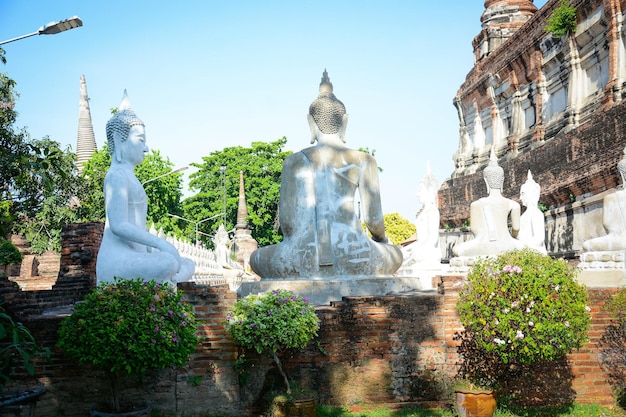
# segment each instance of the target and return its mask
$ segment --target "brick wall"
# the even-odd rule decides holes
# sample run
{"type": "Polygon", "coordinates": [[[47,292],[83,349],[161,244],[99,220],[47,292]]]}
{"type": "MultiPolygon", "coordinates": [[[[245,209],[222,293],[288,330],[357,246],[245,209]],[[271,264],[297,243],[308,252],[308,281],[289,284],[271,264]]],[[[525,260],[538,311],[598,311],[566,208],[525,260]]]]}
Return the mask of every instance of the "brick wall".
{"type": "MultiPolygon", "coordinates": [[[[454,334],[462,330],[456,311],[457,290],[463,282],[462,276],[440,277],[438,293],[415,293],[403,295],[370,297],[348,297],[316,309],[321,321],[319,339],[304,351],[286,352],[283,361],[286,372],[301,387],[314,389],[323,403],[348,404],[373,402],[391,405],[442,405],[449,401],[448,391],[450,379],[456,374],[459,364],[454,334]]],[[[247,367],[241,373],[233,368],[239,352],[228,338],[222,323],[238,296],[225,285],[213,287],[182,282],[179,286],[194,307],[203,341],[184,368],[150,372],[143,382],[125,381],[122,394],[126,400],[149,400],[160,410],[185,415],[248,415],[259,411],[259,398],[274,384],[283,384],[269,359],[246,351],[247,367]]],[[[53,290],[21,292],[14,282],[0,279],[0,292],[8,307],[32,330],[38,341],[52,349],[51,361],[37,363],[37,378],[32,378],[17,370],[18,386],[45,383],[47,392],[37,405],[37,416],[83,415],[109,398],[109,388],[104,374],[86,365],[81,366],[69,360],[55,347],[59,322],[69,311],[68,305],[80,299],[95,281],[93,275],[79,273],[78,267],[62,265],[66,282],[60,279],[53,290]]],[[[589,343],[562,363],[545,365],[532,378],[512,372],[507,389],[524,391],[528,396],[528,402],[538,404],[565,399],[585,403],[613,404],[612,391],[600,366],[599,340],[610,320],[600,308],[617,289],[589,289],[592,324],[589,343]]],[[[91,248],[70,232],[72,245],[64,246],[66,262],[81,263],[91,272],[96,258],[82,252],[91,248]]],[[[91,239],[98,235],[96,226],[78,226],[91,239]]]]}
{"type": "MultiPolygon", "coordinates": [[[[323,403],[349,404],[360,403],[415,404],[442,405],[448,401],[447,386],[458,367],[457,344],[453,335],[462,329],[455,310],[459,277],[443,277],[442,284],[445,294],[421,294],[374,297],[353,297],[316,308],[322,322],[318,342],[302,352],[289,352],[283,358],[285,370],[301,387],[315,389],[323,403]]],[[[181,369],[151,372],[142,385],[132,381],[126,381],[123,391],[124,399],[149,400],[160,410],[195,415],[213,414],[228,415],[247,414],[258,411],[258,399],[273,383],[282,384],[270,361],[248,351],[247,383],[239,386],[239,375],[234,368],[237,351],[226,335],[222,323],[236,296],[227,286],[211,287],[186,283],[179,285],[194,305],[203,340],[188,364],[181,369]]],[[[584,403],[614,404],[612,392],[599,363],[600,350],[598,343],[609,321],[601,306],[615,290],[590,290],[592,324],[589,343],[562,363],[544,366],[529,385],[527,376],[512,374],[509,389],[522,389],[529,394],[530,403],[550,403],[565,398],[584,403]]],[[[108,387],[104,374],[87,366],[78,366],[65,358],[54,346],[61,315],[32,317],[25,321],[42,344],[53,347],[52,361],[38,365],[38,381],[46,384],[48,393],[39,401],[37,415],[82,415],[108,398],[108,387]]],[[[21,378],[21,383],[37,382],[29,378],[21,378]]]]}
{"type": "MultiPolygon", "coordinates": [[[[534,180],[541,185],[541,194],[539,202],[550,207],[562,206],[570,202],[570,194],[574,197],[599,193],[617,186],[621,181],[616,167],[626,145],[626,101],[603,112],[596,112],[588,123],[570,132],[560,134],[550,140],[536,143],[531,151],[521,153],[514,158],[501,160],[499,164],[505,171],[504,196],[519,201],[520,186],[526,181],[528,169],[532,171],[534,180]]],[[[459,226],[470,217],[469,211],[471,202],[488,195],[481,170],[474,174],[446,180],[439,191],[439,203],[442,225],[459,226]]]]}

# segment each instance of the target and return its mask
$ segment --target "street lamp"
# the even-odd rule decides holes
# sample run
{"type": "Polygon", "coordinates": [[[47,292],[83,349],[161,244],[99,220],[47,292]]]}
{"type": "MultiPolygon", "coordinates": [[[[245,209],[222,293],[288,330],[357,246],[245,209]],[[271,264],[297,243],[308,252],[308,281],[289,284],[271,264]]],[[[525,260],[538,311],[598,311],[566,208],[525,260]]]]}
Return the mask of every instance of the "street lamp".
{"type": "Polygon", "coordinates": [[[22,39],[36,35],[48,35],[55,34],[78,27],[81,27],[83,24],[82,20],[77,16],[72,17],[58,22],[51,22],[41,27],[35,32],[31,33],[7,40],[0,42],[0,46],[1,45],[22,39]]]}
{"type": "Polygon", "coordinates": [[[142,187],[143,186],[148,183],[169,175],[179,172],[183,171],[189,168],[188,166],[184,166],[179,168],[160,175],[156,177],[150,179],[142,183],[142,187]]]}
{"type": "Polygon", "coordinates": [[[222,215],[221,213],[217,215],[212,216],[196,222],[196,221],[192,220],[176,215],[169,213],[168,213],[171,217],[185,221],[189,222],[195,225],[196,246],[199,246],[199,225],[204,222],[213,219],[222,215]]]}

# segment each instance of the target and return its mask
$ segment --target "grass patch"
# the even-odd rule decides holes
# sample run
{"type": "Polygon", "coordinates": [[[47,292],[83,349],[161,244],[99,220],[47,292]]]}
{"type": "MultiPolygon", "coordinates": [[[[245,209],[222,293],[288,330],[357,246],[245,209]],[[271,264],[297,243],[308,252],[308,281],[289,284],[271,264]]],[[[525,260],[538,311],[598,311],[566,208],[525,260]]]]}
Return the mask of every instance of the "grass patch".
{"type": "MultiPolygon", "coordinates": [[[[391,410],[384,407],[369,406],[351,407],[341,407],[325,405],[320,405],[318,408],[317,417],[455,417],[457,413],[449,410],[416,408],[397,410],[391,410]]],[[[626,417],[626,412],[618,407],[609,408],[593,404],[576,404],[569,407],[515,410],[499,407],[493,417],[608,417],[626,417]]]]}

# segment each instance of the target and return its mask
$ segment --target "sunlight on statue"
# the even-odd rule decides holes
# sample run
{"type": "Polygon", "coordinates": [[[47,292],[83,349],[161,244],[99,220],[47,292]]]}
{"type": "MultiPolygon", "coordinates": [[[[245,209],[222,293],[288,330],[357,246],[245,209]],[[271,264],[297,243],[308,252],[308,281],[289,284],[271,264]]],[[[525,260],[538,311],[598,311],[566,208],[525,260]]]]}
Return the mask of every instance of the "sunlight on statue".
{"type": "Polygon", "coordinates": [[[345,147],[345,131],[348,117],[343,103],[336,98],[328,74],[324,71],[318,97],[309,108],[308,120],[312,135],[311,143],[317,144],[289,156],[283,164],[279,206],[279,219],[284,238],[281,243],[258,249],[251,255],[250,264],[253,270],[263,278],[318,278],[352,276],[381,276],[393,274],[402,264],[402,255],[399,248],[388,243],[384,228],[376,160],[369,154],[345,147]],[[358,190],[365,222],[371,238],[364,231],[355,209],[355,197],[358,190]]]}
{"type": "Polygon", "coordinates": [[[520,193],[520,198],[521,202],[526,208],[525,212],[521,215],[520,228],[518,239],[523,242],[526,246],[543,254],[547,254],[545,243],[545,216],[538,207],[539,198],[541,189],[539,184],[534,181],[531,171],[528,170],[527,181],[521,186],[520,193]]]}
{"type": "Polygon", "coordinates": [[[474,235],[474,239],[458,244],[452,249],[456,256],[473,256],[496,255],[511,250],[524,248],[524,244],[516,238],[520,227],[520,216],[521,208],[519,203],[502,196],[502,192],[504,181],[504,171],[498,164],[494,149],[492,147],[489,165],[482,171],[489,195],[471,203],[470,208],[470,228],[474,235]],[[508,226],[510,218],[512,232],[510,232],[508,226]]]}
{"type": "Polygon", "coordinates": [[[622,185],[614,193],[606,195],[603,200],[603,226],[607,233],[606,235],[590,239],[583,243],[583,250],[587,252],[592,251],[619,251],[626,250],[626,190],[624,186],[626,178],[626,147],[624,150],[624,157],[617,163],[617,169],[621,177],[622,185]]]}
{"type": "Polygon", "coordinates": [[[436,266],[440,264],[442,255],[439,243],[439,232],[440,214],[437,204],[437,196],[439,185],[431,170],[430,163],[428,163],[426,176],[422,180],[419,185],[417,195],[422,207],[417,214],[415,223],[416,229],[416,240],[410,244],[403,248],[404,261],[403,266],[436,266]]]}
{"type": "Polygon", "coordinates": [[[104,233],[97,259],[96,274],[98,283],[114,281],[114,277],[129,279],[142,278],[173,283],[190,280],[194,272],[194,263],[189,259],[181,258],[176,248],[168,242],[150,233],[146,228],[148,201],[142,185],[135,175],[134,168],[141,163],[149,150],[146,144],[145,126],[132,109],[125,90],[124,96],[118,111],[106,124],[107,140],[112,159],[110,167],[105,177],[104,186],[106,217],[104,233]]]}

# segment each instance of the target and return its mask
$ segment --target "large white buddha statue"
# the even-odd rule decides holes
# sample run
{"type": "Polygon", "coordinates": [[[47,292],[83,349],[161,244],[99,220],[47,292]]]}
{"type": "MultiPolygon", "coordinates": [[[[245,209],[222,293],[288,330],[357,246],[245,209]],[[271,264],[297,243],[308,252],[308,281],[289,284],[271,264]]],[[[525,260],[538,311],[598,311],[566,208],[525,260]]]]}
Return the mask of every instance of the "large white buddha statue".
{"type": "Polygon", "coordinates": [[[590,239],[583,243],[583,249],[585,252],[614,251],[621,251],[626,250],[626,190],[624,186],[626,178],[626,147],[624,150],[624,157],[617,163],[617,169],[621,177],[622,185],[615,192],[604,197],[603,202],[603,225],[607,233],[606,235],[590,239]]]}
{"type": "Polygon", "coordinates": [[[115,277],[126,279],[144,278],[173,283],[189,280],[193,275],[195,267],[193,261],[181,257],[175,247],[167,241],[152,234],[146,229],[148,201],[142,185],[135,175],[134,168],[142,162],[147,151],[145,129],[144,123],[137,117],[131,106],[125,90],[122,102],[118,110],[106,124],[107,139],[112,161],[104,181],[106,220],[104,232],[97,259],[96,274],[98,283],[113,281],[115,277]]]}
{"type": "Polygon", "coordinates": [[[526,208],[525,212],[521,215],[520,226],[520,230],[517,238],[524,243],[527,247],[535,250],[543,254],[547,254],[545,243],[545,216],[538,207],[538,203],[540,195],[540,185],[534,181],[531,171],[529,170],[526,182],[521,186],[520,193],[520,198],[521,202],[526,208]]]}
{"type": "Polygon", "coordinates": [[[489,195],[471,203],[470,210],[470,229],[474,235],[473,239],[457,245],[453,248],[453,253],[460,257],[471,257],[491,255],[496,255],[511,250],[524,248],[524,244],[516,238],[520,227],[520,215],[521,209],[520,204],[503,196],[502,192],[504,181],[504,171],[498,164],[493,147],[492,147],[489,165],[482,171],[489,195]],[[508,226],[510,218],[511,232],[508,226]]]}
{"type": "Polygon", "coordinates": [[[439,184],[433,175],[429,163],[427,167],[427,171],[426,175],[419,184],[417,195],[419,201],[422,205],[416,216],[415,227],[416,225],[416,240],[402,249],[404,258],[403,267],[413,266],[417,267],[424,266],[438,266],[441,262],[441,249],[439,245],[439,232],[440,214],[437,204],[437,195],[439,184]]]}
{"type": "Polygon", "coordinates": [[[261,248],[252,253],[250,263],[253,271],[263,278],[295,279],[338,278],[353,276],[383,276],[393,274],[402,264],[402,255],[399,248],[388,243],[384,227],[376,160],[371,155],[345,147],[345,131],[348,117],[343,103],[336,98],[328,74],[324,71],[318,98],[310,105],[308,119],[314,145],[291,155],[285,160],[282,171],[279,207],[279,220],[283,235],[283,242],[261,248]],[[364,231],[355,209],[355,197],[358,190],[365,222],[371,238],[364,231]]]}

